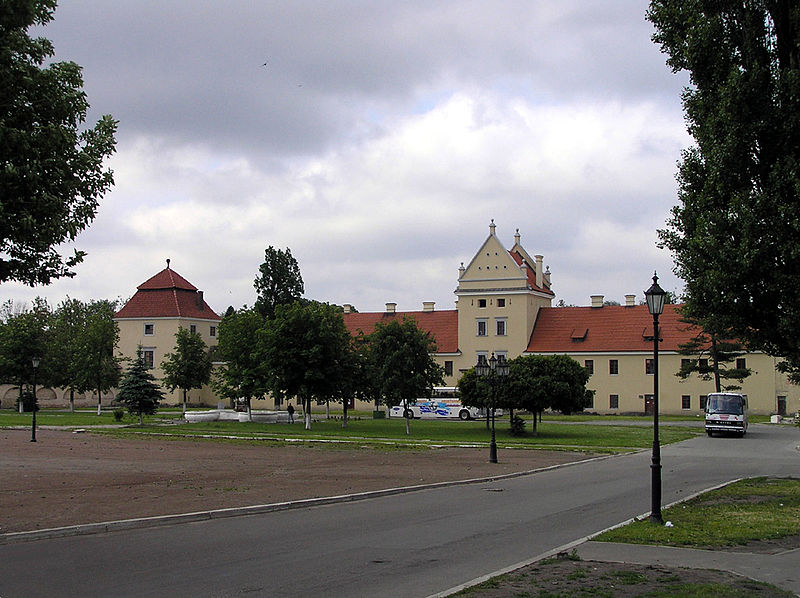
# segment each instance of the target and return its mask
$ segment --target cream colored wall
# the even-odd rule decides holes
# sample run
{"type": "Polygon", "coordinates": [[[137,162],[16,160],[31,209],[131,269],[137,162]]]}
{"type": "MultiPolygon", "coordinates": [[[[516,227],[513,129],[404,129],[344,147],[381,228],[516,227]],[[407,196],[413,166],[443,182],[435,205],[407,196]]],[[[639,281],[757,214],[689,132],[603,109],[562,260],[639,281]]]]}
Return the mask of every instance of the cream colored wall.
{"type": "MultiPolygon", "coordinates": [[[[583,366],[588,358],[594,360],[594,372],[586,386],[595,391],[594,404],[589,410],[604,414],[621,413],[643,413],[645,408],[644,395],[653,394],[653,376],[645,373],[645,360],[652,357],[652,353],[624,354],[575,353],[570,355],[583,366]],[[619,375],[609,374],[609,363],[610,359],[618,359],[619,375]],[[619,395],[619,407],[611,410],[609,403],[611,394],[619,395]]],[[[787,414],[796,413],[800,408],[800,389],[788,383],[786,377],[776,371],[774,358],[758,353],[746,354],[747,366],[754,371],[741,385],[743,389],[736,391],[747,395],[750,413],[767,415],[777,413],[777,395],[787,396],[787,414]]],[[[659,392],[660,414],[700,414],[700,396],[715,392],[714,381],[702,381],[695,375],[683,381],[675,375],[684,356],[673,352],[659,353],[659,392]],[[690,410],[682,409],[682,395],[690,396],[690,410]]]]}
{"type": "MultiPolygon", "coordinates": [[[[167,353],[173,352],[175,345],[175,335],[180,327],[189,329],[192,324],[196,326],[197,332],[209,347],[217,345],[217,337],[210,334],[210,328],[214,325],[218,334],[219,321],[184,318],[153,318],[149,319],[138,318],[134,319],[116,319],[120,332],[120,340],[117,352],[125,358],[135,358],[138,347],[154,349],[154,367],[152,373],[160,383],[164,375],[161,364],[167,353]],[[154,324],[154,335],[144,335],[145,324],[154,324]]],[[[209,385],[187,392],[188,402],[216,407],[218,398],[209,385]]],[[[182,405],[183,396],[180,389],[171,392],[164,387],[165,398],[163,405],[182,405]]]]}

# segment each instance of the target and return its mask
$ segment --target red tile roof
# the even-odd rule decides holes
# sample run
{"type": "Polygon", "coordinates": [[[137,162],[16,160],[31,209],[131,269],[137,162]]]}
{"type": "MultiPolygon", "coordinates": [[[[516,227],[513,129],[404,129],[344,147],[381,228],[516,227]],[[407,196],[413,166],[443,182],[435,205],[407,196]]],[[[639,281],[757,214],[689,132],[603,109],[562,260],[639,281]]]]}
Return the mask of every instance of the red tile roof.
{"type": "Polygon", "coordinates": [[[429,312],[419,311],[415,312],[377,313],[355,313],[343,314],[345,324],[349,332],[354,336],[361,330],[366,334],[370,334],[378,322],[388,322],[394,319],[401,321],[403,317],[409,317],[414,319],[420,329],[430,332],[437,345],[437,353],[458,353],[458,310],[443,310],[429,312]]]}
{"type": "MultiPolygon", "coordinates": [[[[530,353],[542,353],[638,351],[653,351],[653,319],[645,305],[629,306],[605,306],[601,308],[581,307],[541,308],[539,313],[526,351],[530,353]]],[[[687,342],[699,332],[697,328],[681,321],[681,316],[677,310],[681,306],[668,304],[659,318],[660,339],[659,348],[666,351],[677,351],[679,345],[687,342]]]]}
{"type": "MultiPolygon", "coordinates": [[[[543,280],[543,286],[541,287],[536,284],[536,273],[534,268],[526,262],[526,271],[527,281],[531,289],[543,292],[551,295],[555,295],[548,286],[546,280],[543,280]]],[[[509,254],[520,267],[523,262],[523,257],[519,252],[509,250],[509,254]]]]}
{"type": "Polygon", "coordinates": [[[137,291],[131,299],[115,314],[115,318],[152,318],[161,317],[190,318],[212,320],[222,320],[209,306],[202,297],[202,292],[173,270],[166,268],[137,287],[137,291]]]}

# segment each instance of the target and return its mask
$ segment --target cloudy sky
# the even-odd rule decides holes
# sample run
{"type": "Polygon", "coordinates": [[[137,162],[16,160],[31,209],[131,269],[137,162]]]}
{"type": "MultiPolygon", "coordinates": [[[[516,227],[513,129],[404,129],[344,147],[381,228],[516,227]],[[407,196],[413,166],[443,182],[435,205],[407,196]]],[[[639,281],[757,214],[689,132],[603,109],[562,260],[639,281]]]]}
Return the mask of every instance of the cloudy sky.
{"type": "Polygon", "coordinates": [[[421,309],[422,301],[437,301],[437,309],[453,308],[459,263],[468,263],[486,237],[491,218],[508,248],[518,227],[528,253],[544,255],[557,297],[570,304],[589,305],[591,293],[623,302],[626,292],[641,297],[656,269],[665,289],[681,292],[669,253],[656,247],[657,235],[676,200],[675,163],[688,143],[679,100],[685,77],[670,72],[644,18],[645,0],[429,0],[385,1],[363,0],[221,1],[61,0],[54,21],[40,32],[54,42],[58,58],[82,64],[92,123],[108,112],[119,120],[117,151],[110,162],[117,183],[102,201],[96,220],[74,245],[89,253],[76,277],[33,289],[12,283],[0,286],[0,298],[24,301],[41,294],[55,304],[67,295],[81,299],[131,297],[138,285],[172,261],[172,267],[202,290],[216,311],[254,302],[253,281],[267,246],[288,247],[299,262],[307,297],[378,312],[390,300],[401,310],[421,309]]]}

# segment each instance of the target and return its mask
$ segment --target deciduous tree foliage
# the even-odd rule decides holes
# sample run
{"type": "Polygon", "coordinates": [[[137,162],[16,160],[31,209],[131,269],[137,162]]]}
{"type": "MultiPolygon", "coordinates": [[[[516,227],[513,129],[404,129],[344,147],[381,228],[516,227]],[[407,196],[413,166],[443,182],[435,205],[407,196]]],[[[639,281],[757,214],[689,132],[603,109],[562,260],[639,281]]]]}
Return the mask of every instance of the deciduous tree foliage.
{"type": "Polygon", "coordinates": [[[72,268],[82,261],[85,252],[77,251],[67,258],[58,252],[58,245],[74,239],[94,219],[99,199],[114,184],[111,171],[103,168],[103,161],[114,152],[116,123],[108,114],[102,117],[92,128],[81,130],[89,106],[82,85],[81,67],[73,62],[56,62],[43,66],[54,53],[53,45],[45,38],[30,38],[27,30],[34,25],[45,25],[53,19],[56,0],[4,0],[0,5],[0,199],[0,283],[15,280],[30,285],[49,283],[53,279],[73,276],[72,268]]]}
{"type": "Polygon", "coordinates": [[[160,402],[163,398],[163,394],[150,371],[145,364],[141,346],[137,350],[136,358],[131,362],[123,378],[119,388],[118,400],[125,405],[131,414],[138,416],[140,425],[143,423],[143,415],[152,415],[156,413],[160,402]]]}
{"type": "Polygon", "coordinates": [[[688,71],[691,85],[682,94],[687,124],[696,145],[684,152],[678,169],[679,201],[660,236],[661,243],[675,254],[676,273],[686,281],[687,315],[700,321],[707,332],[718,335],[732,334],[750,348],[786,358],[789,369],[800,373],[800,305],[795,299],[800,293],[800,142],[800,4],[794,0],[652,0],[646,17],[655,25],[654,39],[668,56],[667,63],[675,71],[688,71]]]}
{"type": "Polygon", "coordinates": [[[121,376],[120,358],[114,354],[119,340],[119,329],[113,319],[115,311],[115,303],[107,300],[91,301],[86,306],[86,316],[83,330],[80,335],[80,344],[77,360],[75,387],[82,392],[91,391],[97,392],[97,415],[101,415],[102,401],[102,394],[117,386],[121,376]]]}
{"type": "MultiPolygon", "coordinates": [[[[409,403],[419,397],[429,396],[434,385],[443,384],[443,368],[437,364],[432,355],[436,349],[436,344],[429,332],[421,330],[413,319],[404,316],[402,322],[394,319],[387,323],[379,322],[371,335],[372,353],[374,361],[374,370],[381,393],[387,405],[393,406],[402,404],[407,412],[409,403]]],[[[406,417],[406,432],[410,433],[409,419],[406,417]]]]}
{"type": "Polygon", "coordinates": [[[219,394],[232,400],[245,399],[249,413],[251,399],[263,396],[268,392],[268,381],[256,351],[257,333],[265,321],[255,309],[244,306],[240,309],[226,314],[220,323],[218,334],[217,356],[223,362],[220,368],[216,371],[212,384],[219,394]]]}
{"type": "Polygon", "coordinates": [[[282,250],[269,246],[265,251],[265,260],[259,268],[259,273],[254,282],[254,286],[258,295],[254,308],[265,318],[272,319],[275,314],[275,310],[278,305],[289,305],[300,299],[304,291],[304,287],[298,264],[288,248],[282,250]]]}
{"type": "Polygon", "coordinates": [[[290,305],[277,305],[274,319],[266,321],[264,329],[258,334],[259,358],[269,379],[269,385],[274,395],[282,398],[299,397],[303,406],[306,429],[311,429],[312,401],[342,400],[355,391],[357,364],[353,354],[352,339],[344,324],[343,318],[335,306],[316,302],[303,304],[296,302],[290,305]]]}
{"type": "Polygon", "coordinates": [[[38,298],[34,300],[32,308],[15,311],[10,301],[5,303],[0,314],[0,381],[11,383],[19,387],[19,399],[21,404],[24,387],[32,383],[33,370],[32,361],[34,357],[40,359],[40,365],[37,371],[37,381],[41,384],[50,384],[51,366],[44,358],[48,344],[48,332],[53,314],[45,300],[38,298]]]}
{"type": "Polygon", "coordinates": [[[86,329],[87,306],[82,302],[76,299],[67,298],[59,304],[53,314],[47,351],[44,359],[52,370],[52,386],[69,389],[70,410],[74,412],[74,396],[78,379],[81,373],[81,347],[82,337],[86,329]]]}
{"type": "Polygon", "coordinates": [[[183,397],[183,412],[186,413],[187,401],[187,392],[192,389],[199,389],[210,381],[212,367],[212,363],[208,348],[200,334],[180,326],[178,331],[175,335],[176,340],[174,352],[166,354],[161,366],[164,373],[163,383],[172,391],[179,387],[182,391],[183,397]]]}

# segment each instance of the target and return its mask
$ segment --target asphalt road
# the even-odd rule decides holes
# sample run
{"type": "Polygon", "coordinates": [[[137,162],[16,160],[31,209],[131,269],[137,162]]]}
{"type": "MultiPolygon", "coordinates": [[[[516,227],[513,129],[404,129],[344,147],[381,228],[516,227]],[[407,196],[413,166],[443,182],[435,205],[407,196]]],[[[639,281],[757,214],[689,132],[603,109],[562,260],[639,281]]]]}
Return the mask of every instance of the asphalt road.
{"type": "MultiPolygon", "coordinates": [[[[0,596],[7,598],[22,596],[369,596],[394,597],[427,596],[525,560],[650,510],[650,454],[645,452],[589,462],[504,481],[429,490],[370,500],[252,516],[81,537],[63,538],[0,546],[0,596]]],[[[800,475],[800,430],[786,426],[752,425],[746,438],[698,438],[662,448],[664,505],[690,494],[734,478],[761,475],[800,475]]]]}

